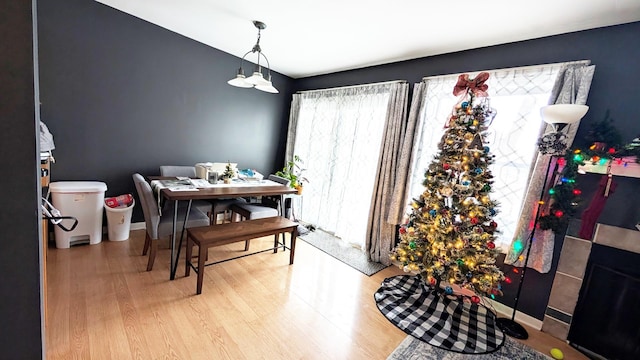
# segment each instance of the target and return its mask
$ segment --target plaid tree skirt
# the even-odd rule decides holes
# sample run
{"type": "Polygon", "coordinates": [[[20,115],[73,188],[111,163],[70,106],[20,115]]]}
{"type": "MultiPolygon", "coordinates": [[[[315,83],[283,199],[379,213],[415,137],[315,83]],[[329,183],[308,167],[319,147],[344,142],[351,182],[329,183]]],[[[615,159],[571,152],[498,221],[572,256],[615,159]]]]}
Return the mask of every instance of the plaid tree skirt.
{"type": "Polygon", "coordinates": [[[504,344],[505,335],[495,324],[495,314],[482,305],[460,301],[455,297],[437,293],[427,286],[420,276],[401,275],[385,279],[374,295],[377,306],[383,315],[395,325],[406,333],[429,344],[446,350],[468,354],[480,354],[494,352],[504,344]]]}

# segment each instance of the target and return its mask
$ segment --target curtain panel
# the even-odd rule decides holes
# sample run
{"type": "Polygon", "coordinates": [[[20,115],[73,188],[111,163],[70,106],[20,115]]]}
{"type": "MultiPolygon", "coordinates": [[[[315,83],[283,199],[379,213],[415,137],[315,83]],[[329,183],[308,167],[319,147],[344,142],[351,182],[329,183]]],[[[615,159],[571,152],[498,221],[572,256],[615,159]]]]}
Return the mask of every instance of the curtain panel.
{"type": "Polygon", "coordinates": [[[376,176],[376,182],[374,186],[366,233],[365,251],[369,260],[382,263],[386,265],[390,265],[389,255],[395,244],[395,222],[388,222],[389,214],[393,205],[397,202],[394,198],[394,188],[397,182],[406,177],[406,167],[401,166],[402,156],[405,151],[402,142],[407,131],[405,122],[408,98],[408,83],[394,85],[391,90],[385,122],[385,127],[376,176]]]}
{"type": "Polygon", "coordinates": [[[406,129],[401,135],[401,146],[398,158],[398,166],[396,179],[388,214],[387,222],[395,225],[403,223],[406,213],[406,202],[410,195],[409,191],[411,183],[412,167],[412,159],[416,158],[421,138],[419,129],[422,129],[422,118],[421,113],[426,99],[425,94],[427,88],[426,83],[422,83],[414,84],[413,93],[406,129]]]}
{"type": "MultiPolygon", "coordinates": [[[[556,159],[548,155],[544,155],[538,152],[532,166],[530,180],[527,186],[526,196],[522,206],[520,219],[518,223],[515,236],[505,259],[505,263],[520,267],[524,266],[525,260],[528,267],[532,268],[541,273],[546,273],[550,271],[554,249],[555,235],[551,230],[532,229],[538,209],[538,203],[543,190],[552,187],[557,180],[552,172],[557,168],[556,159]],[[523,256],[530,245],[531,249],[528,260],[523,256]],[[544,181],[545,177],[549,179],[545,185],[544,181]],[[525,246],[515,246],[518,242],[525,246]]],[[[585,105],[595,70],[595,65],[590,65],[590,61],[581,61],[577,62],[564,63],[557,77],[548,104],[574,104],[585,105]]],[[[571,147],[580,122],[571,125],[567,132],[568,140],[568,147],[571,147]]],[[[541,126],[538,139],[547,131],[551,131],[551,125],[541,126]]],[[[545,199],[549,200],[547,194],[545,199]]]]}
{"type": "Polygon", "coordinates": [[[296,132],[299,115],[300,112],[301,94],[293,94],[289,119],[287,138],[285,153],[285,161],[284,166],[288,161],[292,161],[294,156],[294,149],[296,138],[296,132]]]}
{"type": "Polygon", "coordinates": [[[393,82],[300,92],[294,95],[289,123],[286,156],[288,160],[297,155],[304,160],[305,175],[309,180],[302,197],[300,219],[334,235],[351,244],[364,250],[367,245],[367,229],[373,206],[371,202],[375,192],[387,193],[387,183],[395,178],[393,163],[389,161],[387,150],[393,152],[402,129],[407,103],[407,83],[393,82]]]}

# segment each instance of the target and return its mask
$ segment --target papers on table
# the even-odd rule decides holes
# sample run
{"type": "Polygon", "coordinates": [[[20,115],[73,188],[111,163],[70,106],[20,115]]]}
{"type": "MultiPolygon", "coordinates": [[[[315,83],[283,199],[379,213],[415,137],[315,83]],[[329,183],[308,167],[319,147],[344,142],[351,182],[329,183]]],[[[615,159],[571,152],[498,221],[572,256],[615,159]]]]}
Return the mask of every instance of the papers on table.
{"type": "Polygon", "coordinates": [[[213,184],[206,180],[202,179],[177,178],[175,179],[171,179],[155,180],[151,181],[151,186],[156,192],[160,192],[160,190],[166,188],[172,191],[197,191],[200,189],[230,187],[242,187],[265,186],[277,186],[282,184],[269,180],[253,180],[233,179],[231,183],[227,184],[221,181],[213,184]]]}
{"type": "Polygon", "coordinates": [[[282,184],[269,180],[261,180],[259,181],[255,180],[251,180],[233,179],[230,184],[226,184],[222,182],[213,185],[212,187],[250,187],[271,186],[281,186],[282,184]]]}
{"type": "Polygon", "coordinates": [[[190,183],[195,187],[198,188],[207,188],[212,187],[215,185],[210,183],[209,182],[209,181],[202,179],[190,179],[190,183]]]}
{"type": "Polygon", "coordinates": [[[232,183],[227,184],[222,181],[219,181],[215,183],[210,183],[206,180],[202,179],[190,179],[191,183],[195,188],[200,189],[216,188],[231,187],[243,187],[266,186],[271,186],[282,185],[278,183],[270,180],[256,180],[234,179],[230,182],[232,183]]]}
{"type": "Polygon", "coordinates": [[[162,189],[167,188],[172,191],[198,191],[198,188],[192,184],[190,178],[177,178],[175,179],[152,180],[150,184],[157,197],[158,210],[158,214],[162,217],[162,209],[163,205],[161,191],[162,189]]]}
{"type": "Polygon", "coordinates": [[[262,174],[255,170],[249,169],[241,169],[243,170],[238,170],[238,179],[246,181],[250,181],[254,182],[263,180],[265,178],[262,174]]]}
{"type": "Polygon", "coordinates": [[[151,186],[158,192],[162,189],[167,188],[172,191],[197,191],[198,189],[192,182],[189,178],[185,179],[183,178],[179,179],[177,178],[175,179],[155,180],[151,181],[151,186]]]}
{"type": "Polygon", "coordinates": [[[221,181],[217,183],[212,184],[203,179],[191,179],[182,177],[178,177],[175,179],[152,180],[150,184],[157,197],[158,209],[159,214],[162,215],[162,199],[161,190],[166,188],[172,191],[197,191],[200,189],[219,188],[234,187],[246,187],[269,186],[283,186],[280,183],[269,180],[263,180],[257,181],[253,180],[233,179],[230,184],[226,184],[221,181]]]}

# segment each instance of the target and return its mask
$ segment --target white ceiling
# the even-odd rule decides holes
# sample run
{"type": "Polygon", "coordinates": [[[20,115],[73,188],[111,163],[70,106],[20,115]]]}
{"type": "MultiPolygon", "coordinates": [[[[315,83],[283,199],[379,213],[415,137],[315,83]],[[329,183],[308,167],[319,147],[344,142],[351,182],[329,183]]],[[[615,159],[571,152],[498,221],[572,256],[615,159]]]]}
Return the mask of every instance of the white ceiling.
{"type": "MultiPolygon", "coordinates": [[[[102,3],[241,58],[256,43],[257,31],[251,20],[260,20],[268,25],[261,35],[261,46],[273,70],[294,78],[304,77],[475,48],[636,21],[640,21],[640,0],[454,0],[262,0],[96,0],[102,3]]],[[[249,55],[247,59],[254,62],[256,58],[249,55]]]]}

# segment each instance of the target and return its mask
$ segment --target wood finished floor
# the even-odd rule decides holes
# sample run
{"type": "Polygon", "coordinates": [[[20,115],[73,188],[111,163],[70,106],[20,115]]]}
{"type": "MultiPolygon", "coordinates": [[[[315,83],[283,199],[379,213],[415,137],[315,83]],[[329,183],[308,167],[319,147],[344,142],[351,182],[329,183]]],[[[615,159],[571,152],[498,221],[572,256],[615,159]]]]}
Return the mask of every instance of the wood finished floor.
{"type": "MultiPolygon", "coordinates": [[[[47,258],[48,300],[46,338],[47,359],[318,359],[385,359],[406,336],[378,311],[373,296],[383,279],[402,272],[393,266],[368,277],[302,241],[297,242],[295,264],[288,266],[288,252],[275,254],[268,252],[206,267],[202,295],[195,295],[196,281],[195,273],[184,279],[184,258],[180,259],[176,280],[169,281],[169,252],[167,243],[161,244],[153,271],[145,272],[147,257],[140,255],[144,238],[144,230],[135,230],[127,241],[75,246],[70,249],[57,249],[50,245],[47,258]]],[[[531,337],[526,343],[544,353],[556,346],[565,352],[565,359],[588,359],[561,341],[538,331],[530,330],[531,337]]],[[[240,254],[244,244],[239,243],[209,250],[210,261],[240,254]]],[[[269,247],[273,237],[252,241],[251,250],[269,247]]]]}

